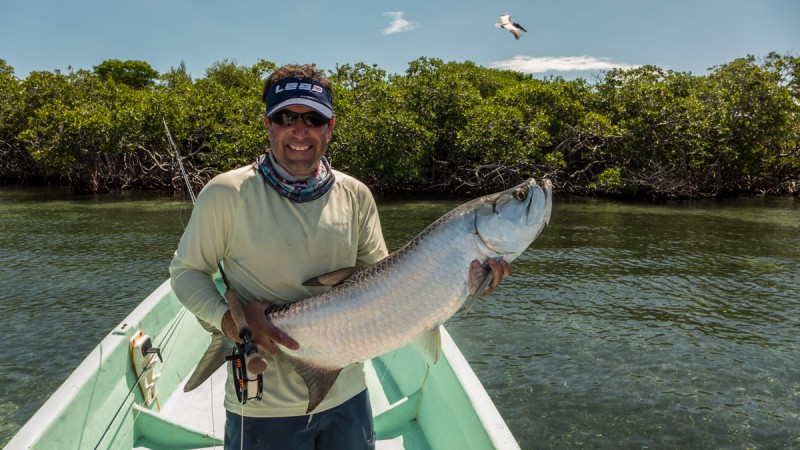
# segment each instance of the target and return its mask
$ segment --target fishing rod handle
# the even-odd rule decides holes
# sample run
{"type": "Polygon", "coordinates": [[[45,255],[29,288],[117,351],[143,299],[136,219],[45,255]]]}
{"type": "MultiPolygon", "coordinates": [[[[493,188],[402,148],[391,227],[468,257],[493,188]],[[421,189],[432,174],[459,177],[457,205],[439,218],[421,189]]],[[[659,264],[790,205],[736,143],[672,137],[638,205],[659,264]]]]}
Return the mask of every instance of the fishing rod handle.
{"type": "Polygon", "coordinates": [[[239,301],[237,291],[229,288],[226,291],[224,295],[227,301],[232,318],[237,328],[237,335],[242,339],[244,332],[250,333],[249,327],[241,304],[239,301]]]}
{"type": "Polygon", "coordinates": [[[267,362],[266,358],[258,352],[256,344],[251,339],[252,334],[247,322],[242,306],[239,300],[237,291],[228,288],[225,293],[225,297],[228,303],[232,318],[237,328],[237,333],[244,343],[245,350],[244,354],[247,371],[253,374],[257,374],[262,373],[266,370],[267,362]]]}

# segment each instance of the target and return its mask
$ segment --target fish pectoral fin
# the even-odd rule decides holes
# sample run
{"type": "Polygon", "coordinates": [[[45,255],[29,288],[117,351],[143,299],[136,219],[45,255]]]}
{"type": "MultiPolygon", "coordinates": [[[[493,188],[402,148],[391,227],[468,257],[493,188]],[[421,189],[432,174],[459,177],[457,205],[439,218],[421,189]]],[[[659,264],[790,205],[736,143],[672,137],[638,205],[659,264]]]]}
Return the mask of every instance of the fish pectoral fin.
{"type": "Polygon", "coordinates": [[[307,385],[309,396],[309,401],[306,413],[307,414],[314,410],[323,400],[335,382],[342,369],[326,369],[311,365],[297,359],[288,358],[294,366],[296,371],[303,379],[307,385]]]}
{"type": "Polygon", "coordinates": [[[438,361],[441,344],[441,338],[440,327],[437,326],[431,330],[426,331],[416,336],[412,341],[413,347],[419,351],[426,359],[429,364],[434,364],[438,361]]]}
{"type": "Polygon", "coordinates": [[[206,322],[198,319],[202,327],[210,332],[212,336],[211,341],[208,347],[193,371],[184,387],[184,392],[189,392],[195,389],[199,386],[207,379],[220,367],[226,362],[225,356],[230,345],[222,332],[206,322]]]}
{"type": "Polygon", "coordinates": [[[361,269],[363,267],[347,267],[314,277],[301,283],[305,286],[335,286],[342,283],[348,278],[361,269]]]}
{"type": "Polygon", "coordinates": [[[472,308],[486,290],[493,279],[493,273],[489,268],[485,271],[487,272],[483,280],[480,285],[476,288],[475,292],[471,294],[465,303],[463,310],[464,317],[470,312],[472,308]]]}
{"type": "Polygon", "coordinates": [[[466,317],[471,310],[472,308],[479,299],[478,297],[474,296],[470,296],[466,301],[463,310],[463,316],[465,316],[466,317]]]}

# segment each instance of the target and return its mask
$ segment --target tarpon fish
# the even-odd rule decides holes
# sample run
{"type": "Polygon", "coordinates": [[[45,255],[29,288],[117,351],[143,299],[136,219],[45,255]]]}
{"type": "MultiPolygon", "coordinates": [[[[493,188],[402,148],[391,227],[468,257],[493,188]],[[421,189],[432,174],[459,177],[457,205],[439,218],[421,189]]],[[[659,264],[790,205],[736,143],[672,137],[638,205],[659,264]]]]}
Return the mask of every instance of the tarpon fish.
{"type": "MultiPolygon", "coordinates": [[[[407,244],[378,263],[362,268],[347,268],[316,278],[316,284],[336,285],[326,292],[271,311],[269,315],[273,324],[300,343],[298,350],[279,348],[305,381],[309,391],[308,414],[322,401],[344,367],[353,363],[365,361],[412,342],[432,362],[437,361],[440,344],[439,326],[459,310],[470,294],[471,287],[468,274],[471,261],[499,257],[511,262],[529,246],[549,221],[552,205],[552,186],[546,179],[541,188],[532,178],[513,188],[475,199],[452,210],[431,224],[407,244]]],[[[212,344],[185,388],[193,389],[218,368],[224,360],[224,354],[219,354],[224,338],[217,330],[212,344]],[[217,348],[215,356],[210,355],[213,346],[217,348]]],[[[479,291],[486,285],[484,280],[479,291]]]]}

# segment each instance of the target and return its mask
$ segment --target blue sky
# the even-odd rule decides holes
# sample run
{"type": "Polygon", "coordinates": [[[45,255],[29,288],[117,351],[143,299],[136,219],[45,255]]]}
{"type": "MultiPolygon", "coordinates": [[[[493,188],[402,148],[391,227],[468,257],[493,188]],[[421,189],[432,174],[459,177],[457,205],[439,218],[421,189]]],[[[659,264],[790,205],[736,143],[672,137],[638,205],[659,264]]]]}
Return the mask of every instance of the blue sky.
{"type": "Polygon", "coordinates": [[[471,61],[481,66],[510,68],[542,77],[552,75],[589,78],[608,68],[651,64],[678,71],[706,74],[708,68],[751,54],[761,57],[772,51],[800,56],[800,0],[535,0],[505,1],[447,0],[283,2],[264,0],[205,1],[201,0],[0,0],[0,57],[13,67],[17,76],[24,79],[30,71],[47,70],[89,69],[107,59],[145,60],[161,73],[184,62],[191,75],[199,79],[214,62],[225,60],[248,66],[263,58],[280,64],[310,62],[327,71],[339,64],[363,62],[393,73],[404,73],[409,62],[424,56],[451,61],[471,61]],[[502,13],[507,13],[529,31],[517,42],[508,31],[493,27],[502,13]]]}

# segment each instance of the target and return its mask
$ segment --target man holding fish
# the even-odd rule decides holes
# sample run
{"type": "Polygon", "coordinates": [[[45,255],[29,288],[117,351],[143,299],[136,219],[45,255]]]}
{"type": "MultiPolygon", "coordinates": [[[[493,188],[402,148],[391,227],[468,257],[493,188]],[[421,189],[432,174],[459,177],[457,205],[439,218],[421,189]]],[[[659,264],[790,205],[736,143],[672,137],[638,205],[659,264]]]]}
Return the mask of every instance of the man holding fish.
{"type": "MultiPolygon", "coordinates": [[[[261,400],[238,402],[229,371],[225,402],[226,411],[225,448],[334,449],[373,448],[375,440],[371,410],[361,361],[336,370],[314,408],[310,411],[308,380],[296,372],[297,367],[278,350],[300,351],[300,343],[274,325],[267,314],[275,307],[322,294],[329,287],[305,286],[303,281],[344,268],[370,266],[388,256],[374,199],[365,184],[330,167],[325,155],[335,122],[332,83],[311,65],[286,65],[275,70],[264,83],[263,98],[266,105],[264,120],[271,147],[252,164],[216,176],[201,191],[170,268],[172,289],[189,311],[233,340],[239,342],[239,328],[225,299],[220,295],[212,279],[221,261],[231,289],[236,292],[257,349],[269,354],[261,400]]],[[[463,270],[473,293],[491,269],[491,282],[480,295],[490,294],[510,271],[508,261],[495,257],[472,261],[463,270]]]]}

